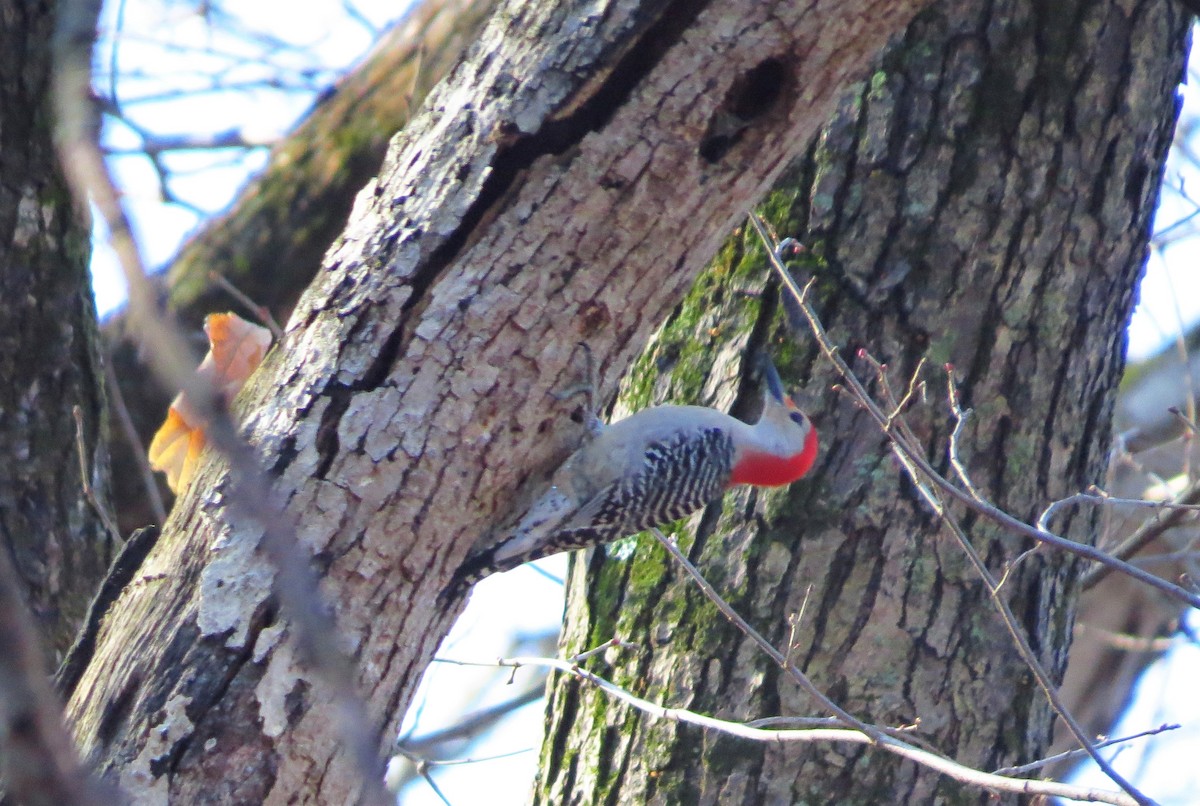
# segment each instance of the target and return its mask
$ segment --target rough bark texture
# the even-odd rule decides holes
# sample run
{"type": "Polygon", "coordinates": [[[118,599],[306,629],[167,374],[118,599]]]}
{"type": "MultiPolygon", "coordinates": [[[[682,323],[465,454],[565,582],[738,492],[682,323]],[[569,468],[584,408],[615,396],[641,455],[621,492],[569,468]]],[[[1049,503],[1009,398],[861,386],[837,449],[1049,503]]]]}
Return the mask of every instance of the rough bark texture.
{"type": "MultiPolygon", "coordinates": [[[[375,726],[391,735],[423,669],[462,603],[440,595],[471,545],[520,506],[520,488],[563,457],[578,433],[561,426],[566,410],[545,394],[579,379],[574,344],[586,338],[599,359],[602,389],[610,388],[727,233],[830,115],[836,95],[917,8],[917,2],[849,2],[808,7],[756,0],[706,5],[657,1],[638,4],[511,3],[503,7],[393,148],[376,183],[363,193],[348,230],[293,315],[284,344],[270,355],[240,401],[249,431],[275,476],[306,548],[313,552],[348,649],[355,653],[375,726]]],[[[222,507],[221,468],[211,461],[177,505],[161,540],[105,621],[68,711],[85,754],[147,802],[170,795],[181,801],[350,802],[358,774],[338,755],[322,687],[295,661],[270,599],[272,572],[256,552],[257,527],[230,521],[222,507]]]]}
{"type": "MultiPolygon", "coordinates": [[[[198,355],[206,349],[200,328],[205,314],[234,309],[248,317],[254,316],[210,279],[210,271],[220,274],[284,322],[302,291],[316,273],[327,250],[344,226],[356,194],[380,168],[389,139],[404,126],[430,89],[448,72],[468,42],[473,41],[496,0],[424,0],[408,19],[386,35],[358,68],[345,78],[273,152],[265,170],[251,182],[228,212],[212,221],[184,245],[165,278],[166,303],[182,325],[196,333],[198,355]]],[[[174,394],[146,381],[149,371],[122,312],[105,321],[103,331],[125,403],[144,444],[148,444],[174,394]]],[[[142,460],[113,424],[113,494],[123,535],[154,521],[138,468],[142,460]]],[[[174,498],[162,483],[159,490],[168,502],[174,498]]]]}
{"type": "Polygon", "coordinates": [[[88,229],[74,214],[53,150],[48,104],[49,42],[54,20],[54,4],[5,1],[0,2],[0,379],[0,519],[0,550],[9,551],[52,663],[69,646],[113,551],[113,540],[84,494],[72,407],[82,408],[87,469],[98,500],[108,506],[109,471],[95,309],[87,273],[88,229]]]}
{"type": "MultiPolygon", "coordinates": [[[[781,233],[798,235],[823,258],[815,294],[834,341],[867,379],[872,370],[853,356],[861,346],[888,364],[893,383],[902,389],[920,357],[928,357],[929,398],[909,415],[931,458],[948,474],[944,362],[953,362],[965,404],[976,410],[963,439],[963,460],[985,495],[1008,512],[1032,521],[1049,502],[1103,481],[1116,388],[1123,369],[1123,330],[1133,303],[1172,125],[1189,21],[1174,5],[1155,2],[1026,2],[942,2],[921,14],[867,82],[851,96],[770,204],[781,233]]],[[[830,385],[835,379],[809,338],[786,335],[771,291],[757,299],[737,292],[762,287],[761,259],[747,262],[745,237],[734,240],[675,315],[631,376],[630,408],[665,398],[746,410],[752,392],[736,382],[742,345],[769,342],[808,393],[824,445],[814,475],[779,494],[737,490],[680,529],[681,539],[709,580],[841,705],[864,719],[896,726],[920,720],[920,735],[960,762],[986,770],[1039,757],[1051,738],[1052,715],[961,552],[905,481],[875,426],[830,385]]],[[[644,717],[571,680],[554,687],[538,798],[545,803],[948,803],[992,799],[886,754],[842,746],[763,747],[644,717]]],[[[671,568],[663,552],[648,542],[595,554],[571,587],[565,655],[618,636],[645,649],[593,661],[593,670],[652,700],[736,720],[824,714],[671,568]]],[[[1045,550],[1020,564],[1003,589],[1045,665],[1061,674],[1071,633],[1077,563],[1045,550]]],[[[1029,545],[967,515],[971,538],[997,573],[1029,545]]],[[[1093,539],[1096,512],[1080,510],[1055,520],[1056,528],[1079,539],[1093,539]]]]}

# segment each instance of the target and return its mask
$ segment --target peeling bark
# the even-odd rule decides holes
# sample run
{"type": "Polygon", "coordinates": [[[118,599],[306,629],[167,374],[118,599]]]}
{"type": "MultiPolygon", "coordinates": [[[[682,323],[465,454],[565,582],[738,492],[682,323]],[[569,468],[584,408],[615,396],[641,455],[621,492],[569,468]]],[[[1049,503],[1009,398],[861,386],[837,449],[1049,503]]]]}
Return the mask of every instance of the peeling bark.
{"type": "MultiPolygon", "coordinates": [[[[602,390],[609,389],[729,230],[812,136],[842,87],[920,4],[913,2],[851,2],[805,7],[756,0],[708,5],[657,1],[638,4],[512,3],[504,6],[390,152],[377,181],[361,194],[350,225],[293,314],[283,346],[270,355],[240,400],[245,426],[271,470],[338,615],[344,643],[355,655],[375,729],[392,736],[420,674],[463,603],[440,595],[471,546],[518,507],[522,488],[561,460],[577,435],[546,393],[575,381],[574,344],[587,339],[599,361],[602,390]]],[[[255,760],[238,778],[267,802],[349,802],[358,775],[336,751],[328,700],[294,659],[270,598],[272,572],[255,550],[259,531],[255,524],[231,522],[222,506],[224,469],[211,460],[176,507],[160,541],[108,615],[68,710],[86,756],[150,802],[162,794],[192,803],[227,796],[232,759],[255,760]]]]}
{"type": "MultiPolygon", "coordinates": [[[[941,364],[952,363],[971,417],[962,458],[986,498],[1030,522],[1051,502],[1103,481],[1124,342],[1175,112],[1190,19],[1173,6],[1155,2],[1023,2],[942,2],[923,12],[828,125],[820,141],[767,204],[781,233],[796,234],[822,257],[815,292],[831,337],[851,362],[861,346],[887,364],[892,383],[902,389],[920,357],[927,357],[928,400],[909,415],[930,456],[947,475],[946,446],[951,427],[941,364]]],[[[761,286],[767,274],[743,236],[731,242],[639,363],[630,381],[631,408],[663,399],[745,409],[753,394],[739,379],[737,359],[746,345],[771,343],[808,394],[824,446],[813,475],[780,494],[739,490],[688,522],[680,535],[697,564],[748,620],[790,654],[819,687],[854,715],[886,725],[920,724],[919,735],[956,760],[984,770],[1039,759],[1051,739],[1052,715],[963,556],[898,470],[877,428],[830,386],[836,379],[808,337],[791,346],[771,290],[758,299],[736,292],[761,286]],[[721,333],[715,362],[700,334],[721,333]]],[[[573,680],[559,680],[553,691],[538,800],[549,803],[942,803],[993,800],[910,763],[857,746],[761,746],[644,717],[573,680]]],[[[651,700],[740,721],[769,716],[826,716],[677,574],[657,546],[595,553],[571,589],[563,652],[568,655],[618,636],[646,649],[594,661],[593,670],[651,700]]],[[[1044,550],[1018,565],[1004,589],[1043,663],[1061,675],[1071,634],[1078,568],[1072,558],[1044,550]]],[[[966,515],[971,537],[996,574],[1030,545],[966,515]]],[[[1080,540],[1094,540],[1099,520],[1094,508],[1056,518],[1055,528],[1080,540]]]]}

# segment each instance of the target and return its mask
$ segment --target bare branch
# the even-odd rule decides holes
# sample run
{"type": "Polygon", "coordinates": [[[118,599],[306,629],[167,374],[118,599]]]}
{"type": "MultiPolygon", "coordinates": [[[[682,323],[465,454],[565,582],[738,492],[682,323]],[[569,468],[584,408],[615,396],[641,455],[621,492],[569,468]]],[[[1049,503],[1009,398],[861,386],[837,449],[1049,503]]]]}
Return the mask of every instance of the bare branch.
{"type": "Polygon", "coordinates": [[[964,410],[960,406],[956,383],[954,377],[954,367],[948,363],[945,367],[947,378],[947,393],[952,413],[956,423],[949,440],[949,456],[952,466],[968,493],[977,500],[982,501],[983,497],[975,487],[961,459],[960,446],[961,435],[967,420],[972,412],[970,409],[964,410]]]}
{"type": "Polygon", "coordinates": [[[1173,406],[1168,408],[1168,412],[1174,416],[1183,424],[1185,428],[1193,434],[1200,435],[1200,426],[1198,426],[1192,416],[1188,415],[1173,406]]]}
{"type": "Polygon", "coordinates": [[[73,405],[72,412],[75,422],[77,451],[80,465],[81,485],[86,498],[96,512],[104,526],[113,539],[120,540],[120,531],[106,507],[98,500],[91,482],[91,472],[84,430],[83,412],[79,405],[73,405]]]}
{"type": "Polygon", "coordinates": [[[261,323],[271,331],[273,339],[278,343],[285,336],[282,329],[272,315],[268,308],[257,303],[239,289],[219,272],[211,270],[208,275],[209,279],[224,290],[232,297],[255,314],[261,323]]]}
{"type": "MultiPolygon", "coordinates": [[[[960,490],[942,476],[924,459],[917,440],[903,418],[893,419],[877,404],[831,343],[819,318],[807,301],[806,294],[811,284],[801,291],[782,262],[782,254],[793,241],[786,239],[774,248],[758,216],[752,214],[750,219],[767,249],[773,267],[791,293],[808,321],[823,355],[835,366],[843,382],[880,427],[909,478],[959,543],[961,549],[987,588],[989,596],[1023,659],[1056,712],[1075,738],[1105,774],[1138,803],[1146,806],[1153,803],[1115,770],[1098,752],[1059,696],[1056,685],[1035,655],[1008,604],[999,594],[1000,588],[957,520],[950,516],[940,491],[948,493],[977,511],[996,514],[1021,526],[1021,531],[1045,535],[1050,533],[1029,526],[995,507],[960,490]]],[[[885,393],[885,404],[894,410],[896,403],[885,374],[880,372],[881,385],[885,393]]],[[[1083,546],[1062,538],[1052,536],[1063,542],[1083,546]]]]}
{"type": "Polygon", "coordinates": [[[642,648],[634,643],[625,641],[616,636],[611,640],[589,650],[584,651],[573,656],[569,660],[573,663],[580,663],[589,658],[602,653],[610,649],[625,649],[636,650],[642,648]]]}
{"type": "Polygon", "coordinates": [[[817,688],[805,674],[749,624],[722,598],[680,550],[675,542],[667,537],[657,528],[651,528],[650,532],[667,551],[683,568],[704,594],[733,624],[756,644],[783,670],[826,709],[844,722],[874,740],[883,739],[883,733],[878,727],[870,726],[848,713],[817,688]]]}
{"type": "MultiPolygon", "coordinates": [[[[1036,528],[985,502],[977,500],[941,476],[916,449],[904,440],[896,440],[889,426],[887,415],[875,404],[867,391],[838,353],[806,299],[812,281],[802,290],[782,264],[780,258],[772,251],[772,264],[807,315],[824,355],[835,365],[847,390],[872,417],[895,447],[902,461],[911,463],[934,485],[951,497],[992,521],[1017,534],[1108,566],[1161,591],[1190,606],[1200,608],[1200,596],[1120,560],[1097,548],[1036,528]]],[[[766,236],[756,215],[751,220],[762,236],[766,236]]]]}
{"type": "Polygon", "coordinates": [[[354,669],[337,644],[338,633],[332,617],[321,602],[307,552],[300,545],[262,470],[256,452],[242,440],[232,419],[212,385],[189,370],[195,363],[181,336],[161,313],[119,195],[97,140],[99,114],[91,95],[91,61],[95,23],[100,4],[94,0],[76,0],[62,4],[55,37],[54,103],[57,114],[55,139],[70,187],[80,204],[90,199],[107,224],[111,243],[129,286],[130,316],[158,379],[167,389],[181,389],[202,417],[209,442],[229,461],[231,482],[226,489],[228,517],[262,533],[260,545],[276,571],[273,587],[290,618],[301,653],[328,687],[334,699],[346,750],[359,766],[364,803],[388,804],[374,731],[356,692],[354,669]]]}
{"type": "MultiPolygon", "coordinates": [[[[993,772],[999,775],[1024,775],[1058,762],[1078,759],[1087,756],[1087,751],[1083,749],[1076,749],[1051,756],[1028,764],[1012,767],[1001,768],[993,772]]],[[[1179,729],[1182,725],[1176,724],[1165,724],[1153,729],[1144,731],[1124,737],[1097,742],[1095,746],[1101,748],[1127,743],[1137,739],[1144,738],[1179,729]]]]}
{"type": "Polygon", "coordinates": [[[444,767],[483,763],[510,758],[532,752],[534,748],[522,748],[522,749],[486,756],[457,759],[437,760],[422,760],[425,767],[444,767]]]}
{"type": "MultiPolygon", "coordinates": [[[[1118,561],[1126,561],[1169,530],[1182,523],[1187,515],[1185,510],[1175,508],[1160,516],[1157,514],[1145,522],[1117,546],[1106,555],[1118,561]]],[[[1080,582],[1083,590],[1090,590],[1114,570],[1124,571],[1123,566],[1106,562],[1082,574],[1080,582]]],[[[1182,505],[1193,505],[1200,504],[1200,480],[1191,484],[1174,499],[1174,503],[1182,505]]],[[[1193,602],[1188,601],[1193,608],[1199,606],[1193,602]]]]}
{"type": "Polygon", "coordinates": [[[833,742],[872,745],[937,771],[963,783],[991,791],[1046,795],[1080,801],[1105,803],[1126,806],[1138,802],[1120,793],[1053,782],[1015,778],[974,770],[937,754],[892,737],[881,735],[876,738],[856,730],[830,729],[771,730],[719,719],[684,709],[671,708],[643,699],[601,677],[567,661],[552,658],[514,657],[490,663],[482,663],[439,658],[439,662],[466,666],[537,667],[553,669],[591,684],[618,700],[653,717],[693,725],[743,739],[776,744],[833,742]]]}
{"type": "Polygon", "coordinates": [[[114,411],[120,424],[122,434],[129,444],[152,513],[158,524],[164,523],[167,515],[164,503],[152,470],[149,465],[146,448],[132,419],[119,383],[113,370],[111,356],[106,356],[104,363],[106,388],[114,411]]]}
{"type": "Polygon", "coordinates": [[[1060,508],[1072,505],[1086,503],[1101,505],[1114,505],[1154,509],[1159,511],[1168,510],[1178,510],[1186,512],[1200,512],[1200,505],[1178,501],[1159,501],[1113,497],[1101,489],[1094,486],[1088,492],[1078,493],[1051,503],[1038,520],[1038,529],[1048,530],[1050,521],[1060,508]]]}
{"type": "Polygon", "coordinates": [[[1179,643],[1179,639],[1175,636],[1165,636],[1157,637],[1116,632],[1082,622],[1076,622],[1073,629],[1077,637],[1085,635],[1096,637],[1106,645],[1119,650],[1133,652],[1160,653],[1168,650],[1179,643]]]}
{"type": "Polygon", "coordinates": [[[545,678],[541,678],[523,692],[500,703],[467,715],[453,725],[423,735],[405,739],[397,744],[397,751],[408,757],[432,761],[426,758],[436,746],[452,741],[473,738],[480,733],[489,729],[513,711],[537,701],[545,695],[545,678]]]}

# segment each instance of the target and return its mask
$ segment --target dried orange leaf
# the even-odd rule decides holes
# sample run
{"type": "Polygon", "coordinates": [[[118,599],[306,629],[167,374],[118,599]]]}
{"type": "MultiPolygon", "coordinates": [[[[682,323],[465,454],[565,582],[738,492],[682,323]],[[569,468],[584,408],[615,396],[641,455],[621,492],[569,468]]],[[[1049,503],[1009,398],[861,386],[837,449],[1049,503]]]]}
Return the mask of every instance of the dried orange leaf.
{"type": "MultiPolygon", "coordinates": [[[[198,377],[213,385],[226,403],[231,402],[262,359],[271,343],[271,333],[266,329],[253,324],[232,313],[208,315],[204,325],[211,347],[196,371],[198,377]]],[[[205,443],[204,422],[182,392],[172,403],[164,424],[154,436],[148,452],[151,467],[166,474],[169,488],[177,494],[190,481],[205,443]]]]}
{"type": "Polygon", "coordinates": [[[176,408],[172,406],[163,425],[156,433],[149,448],[148,456],[151,467],[166,474],[168,487],[174,492],[181,490],[190,480],[199,456],[205,444],[203,429],[190,426],[176,408]]]}
{"type": "Polygon", "coordinates": [[[208,364],[213,375],[211,380],[219,389],[227,402],[231,402],[260,363],[271,343],[271,332],[265,328],[251,323],[232,313],[209,315],[206,319],[205,330],[209,338],[211,349],[198,371],[204,375],[208,364]]]}

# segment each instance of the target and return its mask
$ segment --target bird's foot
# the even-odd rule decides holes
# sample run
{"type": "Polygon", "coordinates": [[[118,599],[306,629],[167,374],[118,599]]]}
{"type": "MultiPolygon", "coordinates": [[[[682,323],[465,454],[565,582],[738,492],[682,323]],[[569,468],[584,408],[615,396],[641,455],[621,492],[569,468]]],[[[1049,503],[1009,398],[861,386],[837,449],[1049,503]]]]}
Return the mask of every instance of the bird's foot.
{"type": "MultiPolygon", "coordinates": [[[[585,359],[586,375],[585,380],[572,386],[559,390],[551,391],[550,395],[556,400],[563,401],[580,394],[586,395],[586,402],[581,417],[589,438],[593,438],[601,432],[604,426],[597,413],[597,408],[595,398],[596,389],[595,368],[593,356],[589,347],[585,343],[581,342],[576,345],[584,353],[585,359]]],[[[573,419],[580,420],[574,414],[573,419]]]]}

